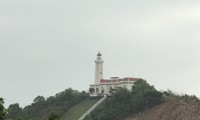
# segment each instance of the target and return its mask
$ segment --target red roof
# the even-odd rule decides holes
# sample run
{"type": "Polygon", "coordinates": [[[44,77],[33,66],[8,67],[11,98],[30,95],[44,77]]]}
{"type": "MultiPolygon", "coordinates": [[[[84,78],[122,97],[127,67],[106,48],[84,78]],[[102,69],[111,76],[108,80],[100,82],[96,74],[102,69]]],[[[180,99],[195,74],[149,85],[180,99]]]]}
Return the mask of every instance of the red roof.
{"type": "Polygon", "coordinates": [[[100,84],[110,83],[114,83],[125,82],[133,82],[138,80],[141,78],[137,78],[127,77],[125,78],[111,79],[100,79],[100,84]]]}

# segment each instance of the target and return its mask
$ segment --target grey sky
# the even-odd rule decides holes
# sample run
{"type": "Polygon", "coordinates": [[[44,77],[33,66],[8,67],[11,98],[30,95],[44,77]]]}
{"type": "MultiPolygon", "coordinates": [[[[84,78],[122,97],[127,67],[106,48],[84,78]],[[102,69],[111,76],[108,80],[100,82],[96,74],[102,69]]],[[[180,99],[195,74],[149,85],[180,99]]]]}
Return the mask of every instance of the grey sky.
{"type": "Polygon", "coordinates": [[[87,90],[90,84],[94,82],[94,62],[98,51],[102,51],[104,62],[104,77],[117,76],[121,77],[132,76],[143,78],[160,90],[170,89],[181,93],[194,94],[200,97],[200,91],[199,87],[200,83],[200,40],[200,2],[197,0],[186,1],[182,0],[169,0],[165,1],[155,0],[103,0],[99,1],[91,0],[18,0],[0,0],[0,96],[6,99],[6,105],[17,102],[22,106],[30,104],[37,95],[42,95],[46,97],[51,96],[58,92],[70,87],[80,90],[87,90]]]}

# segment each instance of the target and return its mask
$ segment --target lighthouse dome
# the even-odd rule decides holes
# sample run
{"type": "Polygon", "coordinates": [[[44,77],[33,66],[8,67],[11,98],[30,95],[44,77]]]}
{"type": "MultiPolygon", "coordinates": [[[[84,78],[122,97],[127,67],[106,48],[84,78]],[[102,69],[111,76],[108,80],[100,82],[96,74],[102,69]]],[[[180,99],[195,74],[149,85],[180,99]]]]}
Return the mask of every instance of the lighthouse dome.
{"type": "Polygon", "coordinates": [[[102,56],[102,54],[100,52],[96,55],[98,56],[102,56]]]}

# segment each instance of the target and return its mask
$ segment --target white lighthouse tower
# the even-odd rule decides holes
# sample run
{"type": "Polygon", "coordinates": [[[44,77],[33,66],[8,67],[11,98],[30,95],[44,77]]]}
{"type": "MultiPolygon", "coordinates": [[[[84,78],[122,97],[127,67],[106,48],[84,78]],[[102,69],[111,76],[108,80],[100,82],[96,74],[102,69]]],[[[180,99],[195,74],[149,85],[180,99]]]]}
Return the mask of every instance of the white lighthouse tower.
{"type": "Polygon", "coordinates": [[[103,79],[103,63],[104,61],[102,59],[102,54],[99,52],[97,55],[97,59],[95,61],[95,84],[99,84],[100,83],[100,79],[103,79]]]}

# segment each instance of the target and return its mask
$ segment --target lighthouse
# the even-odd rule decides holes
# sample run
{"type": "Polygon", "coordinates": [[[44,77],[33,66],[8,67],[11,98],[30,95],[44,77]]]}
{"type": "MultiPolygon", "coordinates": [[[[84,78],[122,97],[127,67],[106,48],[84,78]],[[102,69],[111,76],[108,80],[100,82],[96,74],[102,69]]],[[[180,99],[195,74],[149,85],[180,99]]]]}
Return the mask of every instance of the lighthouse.
{"type": "Polygon", "coordinates": [[[90,96],[94,97],[96,96],[111,95],[115,92],[120,88],[126,88],[128,90],[132,91],[132,87],[136,81],[142,79],[140,78],[126,77],[122,78],[116,77],[112,77],[108,79],[103,78],[103,64],[104,62],[102,58],[102,54],[99,52],[95,61],[95,76],[94,83],[90,85],[89,92],[90,90],[90,96]]]}
{"type": "Polygon", "coordinates": [[[99,52],[97,55],[97,59],[95,61],[95,84],[99,84],[100,83],[100,79],[103,79],[103,63],[104,61],[102,59],[102,54],[99,52]]]}

